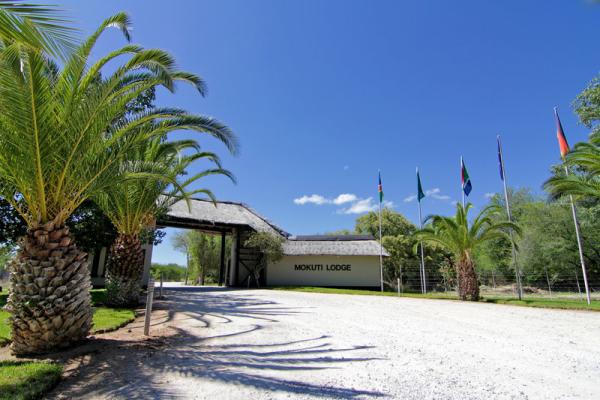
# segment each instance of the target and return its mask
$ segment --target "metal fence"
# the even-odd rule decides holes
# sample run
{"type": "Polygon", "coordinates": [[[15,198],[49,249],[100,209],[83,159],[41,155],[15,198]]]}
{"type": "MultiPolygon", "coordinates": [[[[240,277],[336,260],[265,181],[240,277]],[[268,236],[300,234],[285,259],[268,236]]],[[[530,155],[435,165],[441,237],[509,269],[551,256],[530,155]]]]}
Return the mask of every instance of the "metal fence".
{"type": "MultiPolygon", "coordinates": [[[[537,271],[522,271],[521,278],[524,298],[551,298],[580,299],[585,302],[585,290],[581,268],[564,268],[562,272],[552,272],[547,270],[537,271]]],[[[518,298],[515,270],[477,270],[481,295],[485,297],[501,297],[518,298]]],[[[386,290],[399,291],[405,293],[421,293],[422,290],[420,272],[418,265],[398,267],[387,266],[385,273],[386,290]]],[[[440,266],[426,265],[426,293],[456,293],[456,277],[453,270],[450,266],[440,266]]],[[[594,275],[588,275],[588,282],[593,300],[600,300],[600,280],[594,275]]]]}

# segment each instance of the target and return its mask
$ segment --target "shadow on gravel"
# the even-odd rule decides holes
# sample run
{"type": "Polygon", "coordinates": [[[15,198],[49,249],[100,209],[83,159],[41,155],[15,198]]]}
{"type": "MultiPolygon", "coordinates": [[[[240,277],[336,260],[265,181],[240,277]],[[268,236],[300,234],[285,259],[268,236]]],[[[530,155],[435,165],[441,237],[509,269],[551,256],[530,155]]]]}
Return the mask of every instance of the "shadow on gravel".
{"type": "Polygon", "coordinates": [[[97,397],[139,399],[188,398],[204,398],[202,391],[203,381],[219,382],[239,388],[240,386],[267,391],[306,395],[324,398],[339,398],[352,399],[365,396],[382,397],[384,393],[337,387],[325,387],[293,379],[280,379],[262,373],[269,371],[313,372],[333,368],[343,364],[369,361],[375,358],[353,356],[353,352],[371,348],[366,346],[333,347],[326,336],[304,338],[293,341],[255,344],[246,342],[244,338],[264,328],[263,322],[276,322],[276,316],[294,314],[303,311],[281,306],[276,302],[258,299],[232,293],[208,296],[195,292],[193,296],[172,294],[178,312],[199,321],[205,326],[210,326],[210,321],[206,317],[221,319],[223,323],[232,323],[232,317],[257,320],[252,328],[221,335],[200,338],[178,329],[180,335],[167,339],[133,343],[125,342],[114,344],[110,352],[98,351],[80,357],[81,366],[75,376],[64,381],[49,398],[80,398],[97,397]],[[194,386],[185,390],[172,381],[185,376],[186,384],[194,386]]]}

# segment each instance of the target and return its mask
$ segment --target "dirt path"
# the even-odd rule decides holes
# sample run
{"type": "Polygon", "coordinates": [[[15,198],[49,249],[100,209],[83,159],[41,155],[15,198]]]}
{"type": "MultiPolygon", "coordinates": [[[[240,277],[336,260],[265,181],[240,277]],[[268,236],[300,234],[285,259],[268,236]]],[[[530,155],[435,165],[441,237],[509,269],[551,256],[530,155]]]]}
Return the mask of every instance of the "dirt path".
{"type": "Polygon", "coordinates": [[[495,305],[387,297],[331,295],[260,290],[250,291],[203,290],[198,292],[169,292],[167,301],[161,304],[171,311],[160,311],[154,332],[168,335],[162,339],[142,340],[140,320],[136,322],[131,332],[101,335],[94,348],[74,358],[70,374],[48,398],[67,399],[253,399],[314,398],[489,399],[600,399],[600,313],[534,309],[495,305]]]}

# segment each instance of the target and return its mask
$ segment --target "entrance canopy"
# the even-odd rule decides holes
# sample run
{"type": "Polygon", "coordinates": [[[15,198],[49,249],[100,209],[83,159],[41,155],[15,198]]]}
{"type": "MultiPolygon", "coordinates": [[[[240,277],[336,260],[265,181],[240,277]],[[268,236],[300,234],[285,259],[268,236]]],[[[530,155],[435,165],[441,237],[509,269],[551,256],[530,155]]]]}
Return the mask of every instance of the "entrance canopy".
{"type": "Polygon", "coordinates": [[[196,229],[208,232],[217,232],[232,233],[234,229],[241,230],[250,230],[258,232],[266,232],[286,238],[291,235],[273,224],[246,205],[241,203],[222,201],[214,203],[208,200],[192,199],[189,204],[184,201],[180,201],[174,204],[166,214],[157,221],[157,225],[171,227],[196,229]]]}
{"type": "MultiPolygon", "coordinates": [[[[291,235],[273,224],[243,203],[220,201],[215,203],[207,200],[193,199],[188,202],[180,201],[171,206],[167,213],[157,220],[157,226],[192,229],[214,234],[217,233],[221,235],[221,246],[219,278],[219,284],[225,284],[231,286],[249,285],[251,273],[261,263],[261,254],[252,249],[246,248],[244,244],[247,238],[254,232],[266,232],[286,239],[291,235]],[[232,240],[231,251],[228,266],[225,261],[225,235],[230,236],[232,240]]],[[[264,285],[266,278],[263,273],[260,283],[264,285]]]]}

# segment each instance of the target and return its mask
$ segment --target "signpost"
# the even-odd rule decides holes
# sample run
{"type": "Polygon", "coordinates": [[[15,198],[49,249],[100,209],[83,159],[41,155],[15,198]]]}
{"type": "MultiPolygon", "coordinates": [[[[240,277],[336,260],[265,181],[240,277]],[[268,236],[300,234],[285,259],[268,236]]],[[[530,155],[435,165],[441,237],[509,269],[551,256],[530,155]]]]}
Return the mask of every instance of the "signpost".
{"type": "Polygon", "coordinates": [[[149,334],[150,323],[151,317],[152,305],[154,294],[154,281],[151,277],[148,282],[147,291],[147,295],[145,315],[144,328],[144,335],[148,336],[149,334]]]}

